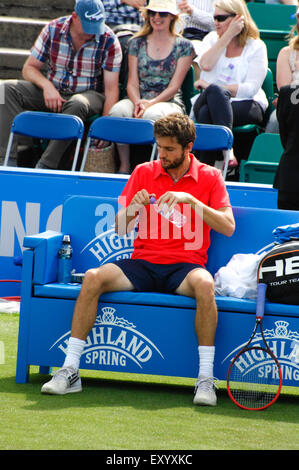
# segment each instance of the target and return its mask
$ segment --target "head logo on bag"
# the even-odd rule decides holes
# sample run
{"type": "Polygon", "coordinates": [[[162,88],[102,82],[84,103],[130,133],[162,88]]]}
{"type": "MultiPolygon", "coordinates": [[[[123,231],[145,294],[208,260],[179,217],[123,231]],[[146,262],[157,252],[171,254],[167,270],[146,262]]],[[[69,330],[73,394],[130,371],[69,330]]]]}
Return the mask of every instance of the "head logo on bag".
{"type": "Polygon", "coordinates": [[[273,247],[262,259],[259,264],[258,271],[258,282],[263,282],[267,284],[267,289],[266,296],[268,300],[279,303],[288,304],[299,304],[299,240],[291,240],[273,247]]]}

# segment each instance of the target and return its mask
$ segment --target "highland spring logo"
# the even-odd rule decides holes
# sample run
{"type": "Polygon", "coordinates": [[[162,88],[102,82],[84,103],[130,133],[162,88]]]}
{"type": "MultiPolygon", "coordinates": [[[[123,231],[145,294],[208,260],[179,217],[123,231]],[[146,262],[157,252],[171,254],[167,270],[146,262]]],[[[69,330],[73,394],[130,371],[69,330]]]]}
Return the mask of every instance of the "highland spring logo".
{"type": "MultiPolygon", "coordinates": [[[[287,385],[286,381],[299,381],[299,332],[288,330],[289,322],[280,320],[275,322],[275,328],[265,330],[264,333],[265,338],[270,348],[277,358],[281,366],[283,380],[287,385]]],[[[254,359],[259,361],[258,372],[260,377],[270,376],[274,379],[279,378],[274,376],[274,372],[267,362],[265,355],[262,351],[257,352],[253,350],[247,354],[247,359],[242,359],[236,364],[242,374],[245,375],[250,372],[253,361],[250,355],[255,355],[254,359]]],[[[239,349],[240,351],[245,344],[242,344],[237,347],[224,358],[223,363],[227,360],[232,360],[239,349]]],[[[253,346],[262,344],[261,334],[259,332],[251,345],[253,346]]]]}
{"type": "Polygon", "coordinates": [[[133,246],[135,237],[135,233],[133,231],[122,237],[117,236],[114,227],[102,233],[89,242],[81,251],[81,255],[87,249],[92,255],[96,257],[98,261],[102,264],[115,260],[122,259],[130,259],[133,251],[133,246]]]}
{"type": "MultiPolygon", "coordinates": [[[[111,366],[119,368],[126,367],[127,361],[131,361],[138,366],[142,370],[144,364],[151,360],[154,353],[156,353],[164,360],[163,355],[154,343],[137,329],[135,325],[124,318],[115,315],[116,309],[110,306],[106,306],[101,309],[101,313],[97,316],[96,321],[86,341],[85,347],[83,351],[82,358],[87,365],[104,366],[111,366]]],[[[66,354],[67,347],[70,331],[59,338],[49,349],[57,348],[66,354]]]]}

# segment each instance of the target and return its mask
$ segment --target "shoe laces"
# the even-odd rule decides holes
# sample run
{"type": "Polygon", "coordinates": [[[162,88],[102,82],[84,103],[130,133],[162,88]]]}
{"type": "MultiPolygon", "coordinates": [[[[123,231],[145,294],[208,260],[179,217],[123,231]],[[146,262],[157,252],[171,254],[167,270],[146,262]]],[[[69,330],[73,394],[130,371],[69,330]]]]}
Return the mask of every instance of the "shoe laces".
{"type": "Polygon", "coordinates": [[[195,385],[195,394],[198,388],[199,388],[204,392],[210,392],[214,390],[214,388],[218,389],[218,387],[216,383],[214,382],[218,381],[218,379],[214,377],[202,377],[202,376],[198,378],[195,385]]]}
{"type": "Polygon", "coordinates": [[[59,376],[63,377],[67,379],[68,377],[76,372],[74,368],[70,367],[65,367],[60,369],[59,369],[54,373],[51,375],[54,377],[59,377],[59,376]]]}

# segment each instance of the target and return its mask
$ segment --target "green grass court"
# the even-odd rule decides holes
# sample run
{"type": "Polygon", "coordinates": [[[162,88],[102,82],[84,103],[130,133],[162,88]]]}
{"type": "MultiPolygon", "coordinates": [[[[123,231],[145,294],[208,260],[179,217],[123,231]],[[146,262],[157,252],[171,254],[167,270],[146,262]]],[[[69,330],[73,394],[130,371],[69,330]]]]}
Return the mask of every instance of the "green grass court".
{"type": "Polygon", "coordinates": [[[38,375],[38,367],[31,367],[31,381],[27,384],[15,384],[15,372],[19,316],[15,314],[0,314],[0,340],[4,346],[4,357],[0,366],[0,450],[299,450],[299,390],[294,388],[284,389],[277,403],[267,410],[260,412],[247,412],[236,407],[228,398],[224,383],[220,383],[218,394],[218,403],[216,407],[195,407],[192,402],[194,380],[106,373],[82,371],[83,385],[83,393],[57,397],[41,395],[40,390],[42,383],[49,377],[38,375]]]}

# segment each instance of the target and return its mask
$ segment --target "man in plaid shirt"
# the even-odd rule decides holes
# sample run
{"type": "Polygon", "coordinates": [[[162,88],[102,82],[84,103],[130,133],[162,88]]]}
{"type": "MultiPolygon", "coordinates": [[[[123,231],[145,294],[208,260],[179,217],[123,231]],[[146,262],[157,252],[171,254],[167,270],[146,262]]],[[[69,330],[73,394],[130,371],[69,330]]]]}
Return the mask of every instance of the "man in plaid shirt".
{"type": "MultiPolygon", "coordinates": [[[[4,96],[4,102],[0,106],[0,156],[4,156],[12,121],[16,115],[25,110],[46,111],[78,115],[84,122],[89,117],[97,113],[107,115],[112,105],[118,101],[119,79],[119,74],[122,58],[120,43],[110,28],[105,25],[105,12],[101,0],[77,0],[74,10],[70,16],[56,19],[45,26],[36,40],[30,54],[23,67],[23,74],[24,80],[8,80],[2,83],[4,90],[0,96],[4,96]],[[45,63],[48,69],[46,77],[42,70],[45,63]]],[[[61,158],[66,149],[70,145],[70,141],[62,141],[52,140],[48,145],[37,164],[36,168],[47,169],[57,169],[61,158]]],[[[12,151],[16,154],[16,144],[12,151]]]]}

